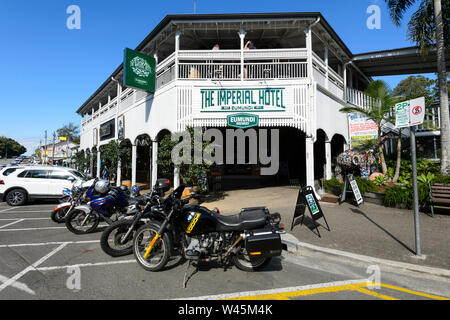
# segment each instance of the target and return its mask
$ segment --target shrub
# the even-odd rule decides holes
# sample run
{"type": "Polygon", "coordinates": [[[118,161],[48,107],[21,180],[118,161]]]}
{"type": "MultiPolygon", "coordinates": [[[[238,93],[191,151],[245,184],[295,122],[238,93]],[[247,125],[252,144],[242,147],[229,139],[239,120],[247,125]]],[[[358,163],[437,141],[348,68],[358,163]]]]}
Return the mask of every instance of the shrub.
{"type": "Polygon", "coordinates": [[[323,186],[326,192],[328,192],[335,193],[333,192],[337,189],[341,191],[342,191],[343,185],[339,180],[334,177],[332,177],[332,179],[323,181],[323,186]]]}
{"type": "MultiPolygon", "coordinates": [[[[402,186],[394,186],[386,189],[384,195],[384,205],[393,207],[399,205],[403,205],[410,209],[413,207],[414,195],[412,186],[409,184],[402,186]]],[[[429,189],[428,184],[422,183],[418,183],[418,191],[419,205],[425,205],[429,203],[429,189]]]]}
{"type": "Polygon", "coordinates": [[[435,183],[437,183],[450,184],[450,175],[443,175],[437,174],[439,175],[436,175],[434,180],[432,181],[435,183]]]}
{"type": "Polygon", "coordinates": [[[361,194],[363,194],[367,192],[374,192],[378,191],[378,188],[374,181],[363,179],[360,177],[356,177],[355,179],[357,183],[360,190],[361,194]]]}

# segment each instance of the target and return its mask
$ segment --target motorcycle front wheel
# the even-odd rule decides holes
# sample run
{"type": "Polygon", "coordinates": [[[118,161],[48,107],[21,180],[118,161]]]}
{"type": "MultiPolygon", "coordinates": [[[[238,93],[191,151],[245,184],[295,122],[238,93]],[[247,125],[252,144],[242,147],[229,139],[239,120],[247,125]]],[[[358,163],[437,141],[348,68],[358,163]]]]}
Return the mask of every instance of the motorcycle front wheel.
{"type": "Polygon", "coordinates": [[[237,253],[232,255],[232,260],[235,266],[239,269],[248,272],[252,272],[260,270],[270,263],[271,259],[270,257],[258,256],[250,256],[245,249],[241,247],[237,253]]]}
{"type": "Polygon", "coordinates": [[[58,210],[53,210],[51,214],[51,220],[55,222],[56,223],[63,223],[65,222],[65,218],[64,218],[67,213],[67,212],[69,209],[69,207],[65,208],[62,208],[58,210]]]}
{"type": "Polygon", "coordinates": [[[93,232],[97,227],[100,221],[98,216],[94,214],[89,215],[85,212],[81,210],[73,210],[66,218],[65,224],[68,230],[75,234],[85,234],[93,232]]]}
{"type": "Polygon", "coordinates": [[[113,257],[117,257],[131,254],[133,251],[133,240],[136,229],[131,231],[128,235],[126,239],[123,239],[129,230],[133,223],[133,220],[126,220],[122,219],[122,220],[115,222],[106,228],[102,234],[100,242],[102,250],[107,254],[113,257]]]}
{"type": "Polygon", "coordinates": [[[149,223],[139,228],[134,237],[133,246],[133,252],[138,263],[147,271],[159,271],[166,265],[170,257],[172,245],[170,237],[165,233],[155,242],[152,250],[147,258],[144,258],[147,249],[157,233],[159,229],[159,225],[154,223],[149,223]]]}

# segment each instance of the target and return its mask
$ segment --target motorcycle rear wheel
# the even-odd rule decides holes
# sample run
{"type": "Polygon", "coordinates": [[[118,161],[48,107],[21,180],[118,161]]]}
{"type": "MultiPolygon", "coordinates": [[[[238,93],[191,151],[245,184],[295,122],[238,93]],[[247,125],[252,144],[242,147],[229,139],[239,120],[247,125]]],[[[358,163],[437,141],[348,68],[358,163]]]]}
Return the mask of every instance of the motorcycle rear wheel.
{"type": "Polygon", "coordinates": [[[100,242],[102,250],[107,254],[113,257],[117,257],[132,254],[133,252],[133,240],[136,229],[131,231],[126,240],[121,238],[126,235],[126,234],[133,223],[133,220],[126,220],[122,219],[112,224],[106,228],[102,234],[100,242]],[[121,242],[125,240],[122,244],[121,242]]]}
{"type": "Polygon", "coordinates": [[[245,249],[241,247],[237,253],[232,255],[232,260],[235,266],[239,269],[248,272],[253,272],[258,271],[262,269],[271,262],[271,257],[258,256],[252,257],[249,255],[245,249]]]}
{"type": "Polygon", "coordinates": [[[154,223],[149,223],[139,228],[134,237],[133,246],[133,251],[137,261],[145,270],[154,272],[159,271],[166,265],[170,257],[170,253],[172,252],[172,245],[171,238],[165,233],[156,241],[150,254],[145,260],[144,256],[147,248],[159,229],[159,225],[154,223]]]}
{"type": "Polygon", "coordinates": [[[68,215],[66,219],[65,224],[68,230],[75,234],[87,234],[93,232],[97,227],[99,223],[99,217],[93,214],[87,220],[86,222],[82,227],[81,224],[88,214],[81,210],[74,210],[68,215]]]}

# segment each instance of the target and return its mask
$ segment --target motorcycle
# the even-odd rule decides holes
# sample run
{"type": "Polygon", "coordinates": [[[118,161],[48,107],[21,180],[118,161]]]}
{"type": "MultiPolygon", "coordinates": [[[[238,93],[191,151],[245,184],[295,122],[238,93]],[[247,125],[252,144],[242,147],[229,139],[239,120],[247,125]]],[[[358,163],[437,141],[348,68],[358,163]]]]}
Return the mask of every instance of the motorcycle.
{"type": "Polygon", "coordinates": [[[198,197],[194,194],[185,199],[180,199],[185,186],[180,186],[164,200],[164,210],[167,214],[163,221],[152,220],[138,229],[133,239],[133,251],[136,259],[140,266],[149,271],[158,271],[164,268],[171,256],[180,255],[189,261],[188,268],[192,261],[200,262],[216,261],[226,268],[231,262],[238,268],[245,271],[254,271],[259,270],[268,264],[272,257],[281,255],[282,251],[281,234],[285,233],[284,227],[281,223],[281,216],[277,213],[271,214],[267,208],[263,207],[248,208],[242,209],[240,213],[232,216],[223,216],[202,206],[188,204],[190,199],[198,197]]]}
{"type": "Polygon", "coordinates": [[[144,197],[140,203],[138,203],[139,210],[137,214],[133,216],[127,216],[107,227],[102,234],[100,242],[102,250],[109,255],[113,257],[117,257],[127,255],[133,253],[133,240],[135,232],[139,227],[152,220],[160,221],[162,222],[165,218],[165,214],[162,205],[164,200],[163,196],[170,188],[170,181],[166,179],[158,179],[150,194],[144,195],[144,197]]]}
{"type": "Polygon", "coordinates": [[[109,225],[123,217],[123,216],[133,214],[137,212],[136,204],[138,200],[135,198],[129,198],[129,192],[127,186],[114,187],[110,187],[107,193],[96,197],[95,190],[95,182],[85,193],[85,198],[90,199],[89,203],[76,206],[67,216],[65,220],[65,224],[68,230],[75,234],[85,234],[93,232],[97,227],[101,220],[106,221],[109,225]]]}
{"type": "Polygon", "coordinates": [[[55,207],[51,214],[51,219],[56,223],[64,223],[66,218],[72,211],[75,207],[81,205],[83,201],[87,201],[86,197],[84,193],[89,187],[94,185],[97,180],[93,179],[88,181],[79,181],[74,183],[71,190],[67,189],[63,189],[63,194],[70,194],[70,195],[66,202],[61,203],[55,207]]]}

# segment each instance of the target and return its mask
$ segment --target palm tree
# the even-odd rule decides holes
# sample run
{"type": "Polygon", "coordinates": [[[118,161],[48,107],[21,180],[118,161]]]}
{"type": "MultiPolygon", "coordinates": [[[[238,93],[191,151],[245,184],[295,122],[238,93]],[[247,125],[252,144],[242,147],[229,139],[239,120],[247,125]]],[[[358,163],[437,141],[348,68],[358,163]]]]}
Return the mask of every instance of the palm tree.
{"type": "Polygon", "coordinates": [[[395,100],[389,87],[383,80],[377,80],[370,83],[366,89],[365,94],[372,98],[366,107],[364,108],[353,106],[341,108],[340,111],[346,113],[359,113],[365,116],[369,120],[374,121],[377,125],[378,130],[377,147],[380,155],[382,171],[385,176],[388,170],[385,161],[382,143],[382,126],[387,122],[392,122],[393,108],[395,100]]]}
{"type": "Polygon", "coordinates": [[[419,9],[413,14],[408,26],[408,38],[418,44],[421,48],[424,54],[431,45],[436,44],[437,50],[437,68],[440,96],[441,139],[441,173],[446,174],[450,173],[450,120],[448,102],[448,93],[445,54],[450,38],[450,32],[448,22],[450,15],[450,1],[444,1],[442,6],[441,0],[385,0],[389,8],[391,17],[395,24],[399,26],[404,14],[411,6],[420,1],[419,9]]]}

